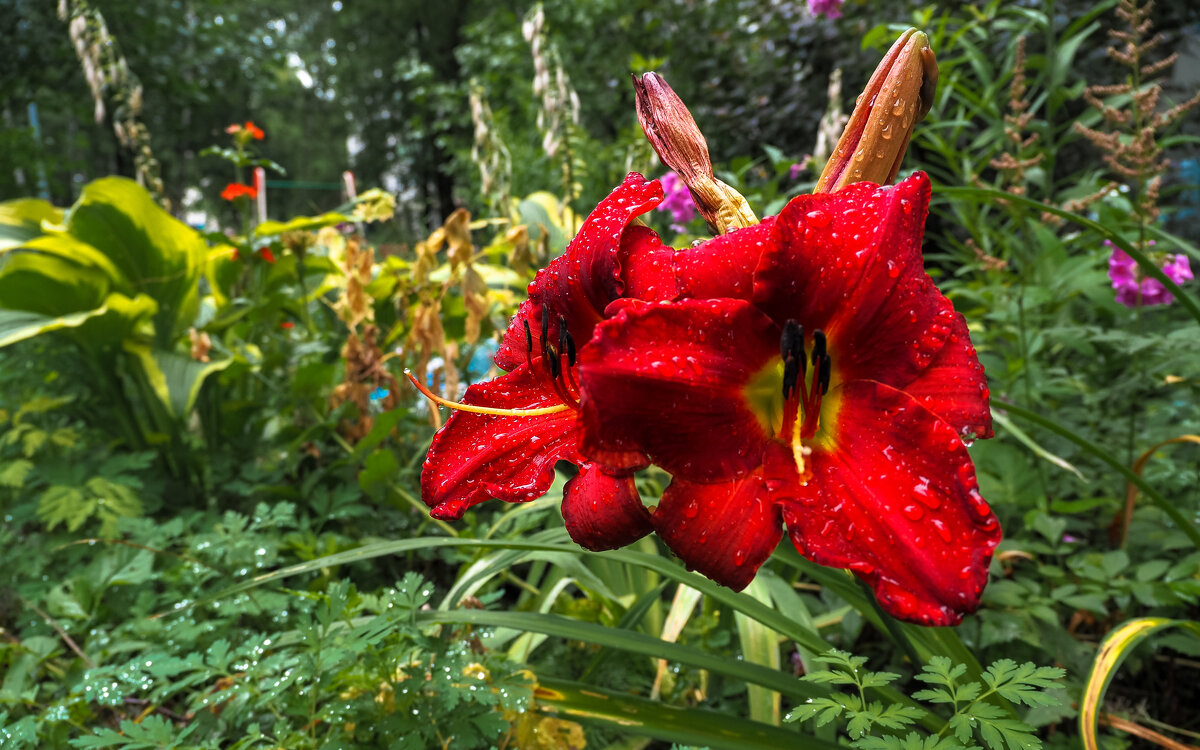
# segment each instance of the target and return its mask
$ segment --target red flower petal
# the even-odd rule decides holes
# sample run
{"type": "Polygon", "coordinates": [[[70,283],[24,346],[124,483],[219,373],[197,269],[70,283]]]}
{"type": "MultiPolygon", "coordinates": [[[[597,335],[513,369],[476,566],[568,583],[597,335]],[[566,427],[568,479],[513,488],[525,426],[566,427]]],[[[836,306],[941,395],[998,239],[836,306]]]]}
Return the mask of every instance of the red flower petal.
{"type": "Polygon", "coordinates": [[[663,245],[660,236],[649,227],[634,225],[628,227],[622,236],[620,256],[624,297],[645,300],[672,300],[678,295],[675,270],[675,259],[680,253],[671,247],[663,245]]]}
{"type": "Polygon", "coordinates": [[[265,246],[260,248],[259,252],[263,260],[269,264],[274,264],[276,261],[274,254],[269,247],[265,246]]]}
{"type": "Polygon", "coordinates": [[[624,297],[651,301],[681,298],[727,298],[750,299],[753,291],[753,273],[765,248],[770,240],[774,217],[769,217],[760,224],[719,236],[696,246],[679,250],[664,246],[656,233],[646,227],[630,226],[622,239],[622,274],[625,286],[624,297]]]}
{"type": "Polygon", "coordinates": [[[679,251],[675,257],[676,283],[680,296],[700,299],[726,297],[750,300],[754,292],[753,275],[761,257],[772,241],[775,217],[768,217],[759,224],[722,235],[694,247],[679,251]]]}
{"type": "Polygon", "coordinates": [[[624,229],[635,217],[652,209],[662,201],[663,191],[658,181],[648,181],[638,173],[631,172],[622,184],[600,203],[584,222],[578,234],[568,245],[564,253],[539,272],[529,287],[529,299],[521,305],[509,326],[495,358],[497,365],[506,370],[512,370],[526,360],[525,321],[533,335],[535,353],[541,349],[540,329],[543,306],[548,306],[552,343],[556,342],[560,316],[566,320],[568,329],[579,346],[591,338],[594,326],[602,319],[605,306],[622,295],[619,253],[624,229]]]}
{"type": "Polygon", "coordinates": [[[997,521],[978,491],[973,464],[955,429],[901,391],[876,383],[861,381],[844,384],[826,397],[839,400],[830,443],[816,444],[811,459],[813,476],[805,486],[794,483],[777,491],[789,533],[801,554],[820,564],[851,569],[874,588],[883,609],[899,618],[928,625],[953,625],[978,606],[992,554],[1002,535],[997,521]]]}
{"type": "Polygon", "coordinates": [[[247,121],[244,126],[245,130],[249,133],[252,138],[258,140],[263,140],[265,135],[264,131],[257,126],[251,121],[247,121]]]}
{"type": "Polygon", "coordinates": [[[568,533],[575,542],[586,549],[597,551],[614,549],[628,545],[653,531],[649,511],[644,507],[635,485],[633,473],[629,471],[612,473],[593,463],[587,462],[580,465],[580,473],[564,486],[561,510],[568,533]]]}
{"type": "Polygon", "coordinates": [[[760,464],[762,451],[768,436],[746,404],[743,387],[771,358],[778,358],[779,329],[752,305],[741,300],[723,299],[651,303],[622,299],[609,310],[616,315],[600,325],[590,343],[581,350],[578,368],[584,428],[583,455],[614,466],[610,453],[616,451],[642,451],[667,471],[694,482],[722,481],[746,473],[760,464]]]}
{"type": "Polygon", "coordinates": [[[220,195],[220,197],[228,201],[232,201],[239,197],[244,196],[253,199],[257,197],[257,190],[251,186],[238,183],[229,183],[224,189],[220,195]]]}
{"type": "MultiPolygon", "coordinates": [[[[422,498],[435,518],[457,520],[470,507],[491,497],[510,502],[530,501],[545,493],[553,482],[555,461],[575,456],[579,432],[576,412],[568,411],[536,416],[498,416],[456,411],[436,435],[425,460],[421,476],[422,498]]],[[[466,393],[463,403],[508,409],[534,408],[556,405],[560,400],[526,365],[490,381],[471,385],[466,393]]]]}
{"type": "Polygon", "coordinates": [[[990,438],[994,435],[989,400],[990,393],[983,367],[970,340],[966,322],[961,314],[955,314],[946,344],[934,357],[930,365],[911,382],[903,385],[892,383],[916,399],[937,416],[965,435],[972,434],[978,438],[990,438]]]}
{"type": "Polygon", "coordinates": [[[669,485],[652,517],[655,531],[688,568],[735,590],[741,590],[753,579],[759,567],[770,557],[782,535],[781,512],[773,500],[760,470],[730,482],[707,484],[692,483],[677,478],[669,485]]]}
{"type": "Polygon", "coordinates": [[[896,383],[910,383],[944,345],[954,318],[953,308],[924,272],[921,241],[930,193],[929,179],[922,173],[889,188],[861,182],[830,195],[801,196],[790,202],[775,222],[774,243],[769,243],[755,274],[754,302],[779,323],[794,318],[809,331],[822,328],[828,337],[836,376],[842,380],[867,379],[896,383]]]}

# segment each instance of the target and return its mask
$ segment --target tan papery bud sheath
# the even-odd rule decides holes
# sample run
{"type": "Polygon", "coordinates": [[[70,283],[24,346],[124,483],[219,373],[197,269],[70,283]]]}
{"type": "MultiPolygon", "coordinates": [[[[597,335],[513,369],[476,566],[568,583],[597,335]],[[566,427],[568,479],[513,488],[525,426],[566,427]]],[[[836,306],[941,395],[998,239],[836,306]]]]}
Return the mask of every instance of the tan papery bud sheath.
{"type": "Polygon", "coordinates": [[[914,126],[929,112],[936,89],[938,70],[934,53],[925,34],[910,28],[894,43],[878,66],[860,97],[837,145],[818,181],[814,193],[833,192],[849,184],[864,181],[885,184],[893,182],[899,172],[914,126]]]}
{"type": "Polygon", "coordinates": [[[757,224],[758,220],[746,200],[738,191],[714,177],[707,144],[694,119],[684,104],[662,77],[650,71],[641,77],[633,76],[639,122],[647,138],[665,165],[677,172],[690,191],[699,211],[716,233],[720,234],[757,224]]]}

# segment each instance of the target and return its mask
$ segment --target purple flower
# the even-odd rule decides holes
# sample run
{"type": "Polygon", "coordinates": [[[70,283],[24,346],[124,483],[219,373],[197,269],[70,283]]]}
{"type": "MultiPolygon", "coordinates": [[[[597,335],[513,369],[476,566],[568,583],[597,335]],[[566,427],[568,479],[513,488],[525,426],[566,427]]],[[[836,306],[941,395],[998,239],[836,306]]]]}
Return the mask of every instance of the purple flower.
{"type": "MultiPolygon", "coordinates": [[[[1116,292],[1116,301],[1130,308],[1169,304],[1175,299],[1156,278],[1142,277],[1135,260],[1122,250],[1113,246],[1110,241],[1105,241],[1105,245],[1113,249],[1109,262],[1109,277],[1116,292]]],[[[1189,260],[1184,254],[1166,255],[1161,268],[1168,277],[1178,285],[1193,278],[1189,260]]]]}
{"type": "Polygon", "coordinates": [[[815,15],[823,15],[829,18],[834,19],[842,17],[841,10],[844,0],[807,0],[809,11],[815,15]]]}
{"type": "Polygon", "coordinates": [[[665,195],[663,202],[654,210],[670,212],[673,220],[671,227],[676,233],[685,231],[685,225],[696,217],[698,212],[691,194],[684,182],[673,170],[662,177],[661,182],[665,195]]]}

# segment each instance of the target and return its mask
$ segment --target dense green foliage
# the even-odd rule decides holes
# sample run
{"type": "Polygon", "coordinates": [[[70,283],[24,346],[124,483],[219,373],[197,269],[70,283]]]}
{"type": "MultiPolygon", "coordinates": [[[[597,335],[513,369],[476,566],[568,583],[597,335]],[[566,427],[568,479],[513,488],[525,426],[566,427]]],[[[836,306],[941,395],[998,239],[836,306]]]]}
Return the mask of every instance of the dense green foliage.
{"type": "MultiPolygon", "coordinates": [[[[1185,284],[1169,307],[1124,307],[1105,272],[1114,245],[1157,279],[1165,252],[1198,262],[1196,113],[1163,123],[1152,140],[1173,163],[1133,174],[1114,173],[1078,126],[1108,128],[1084,88],[1129,80],[1129,68],[1106,55],[1116,2],[893,4],[849,0],[839,21],[812,15],[802,4],[752,1],[549,3],[532,46],[522,31],[536,9],[503,3],[92,2],[136,79],[165,194],[155,197],[136,184],[134,159],[95,109],[66,25],[51,3],[10,1],[0,23],[16,45],[1,64],[0,200],[0,270],[0,748],[301,748],[858,747],[866,750],[1079,747],[1092,724],[1074,722],[1090,694],[1104,713],[1190,743],[1198,733],[1195,626],[1200,595],[1200,368],[1197,294],[1185,284]],[[925,27],[940,60],[941,83],[929,117],[916,131],[905,170],[926,169],[936,182],[925,244],[928,271],[967,319],[992,389],[997,438],[972,445],[981,488],[1006,530],[980,611],[952,630],[895,623],[846,572],[818,567],[782,547],[742,594],[685,571],[653,537],[612,553],[585,553],[568,540],[558,508],[566,471],[545,498],[523,505],[483,504],[454,525],[431,519],[419,498],[420,464],[440,418],[399,376],[405,367],[436,389],[486,378],[495,344],[535,271],[562,249],[580,218],[630,169],[662,174],[634,119],[629,73],[659,69],[694,109],[721,175],[766,216],[811,187],[812,172],[790,169],[814,148],[833,68],[841,68],[844,110],[900,27],[925,27]],[[221,200],[226,182],[248,183],[258,161],[279,164],[265,221],[247,198],[221,200]],[[1153,637],[1104,640],[1133,618],[1157,618],[1153,637]],[[262,143],[226,135],[226,125],[252,119],[267,132],[262,143]],[[342,169],[390,192],[339,193],[342,169]],[[565,99],[534,90],[539,65],[565,99]],[[27,128],[27,104],[37,104],[40,132],[27,128]],[[201,230],[177,218],[203,212],[201,230]]],[[[1145,63],[1164,58],[1199,11],[1169,2],[1151,17],[1168,35],[1145,63]]],[[[656,213],[654,225],[678,247],[707,233],[700,220],[678,230],[656,213]]],[[[638,475],[643,498],[658,498],[668,478],[655,469],[638,475]]],[[[1158,112],[1196,93],[1166,82],[1158,112]]],[[[1129,734],[1102,729],[1104,747],[1127,747],[1129,734]]],[[[1113,94],[1107,105],[1137,114],[1129,95],[1113,94]]]]}

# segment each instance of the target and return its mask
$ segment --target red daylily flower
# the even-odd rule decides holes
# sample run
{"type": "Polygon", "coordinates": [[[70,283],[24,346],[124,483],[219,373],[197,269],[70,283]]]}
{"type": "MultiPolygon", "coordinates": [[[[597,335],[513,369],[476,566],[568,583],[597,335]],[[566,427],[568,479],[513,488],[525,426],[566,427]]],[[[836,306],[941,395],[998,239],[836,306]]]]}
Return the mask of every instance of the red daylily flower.
{"type": "Polygon", "coordinates": [[[462,403],[468,408],[494,412],[457,410],[435,436],[422,470],[422,496],[435,518],[458,519],[470,507],[491,497],[510,502],[528,501],[545,494],[553,480],[555,462],[564,459],[579,464],[581,473],[564,490],[563,512],[569,532],[578,543],[592,549],[609,549],[630,543],[650,532],[649,516],[633,488],[632,470],[647,465],[643,455],[612,451],[613,463],[603,466],[588,463],[579,451],[581,428],[578,411],[577,346],[589,340],[606,307],[622,295],[625,283],[620,274],[623,235],[634,217],[655,207],[664,197],[660,185],[633,173],[590,214],[563,254],[538,273],[529,287],[529,296],[512,319],[495,359],[498,365],[509,372],[490,381],[469,386],[462,403]]]}
{"type": "Polygon", "coordinates": [[[549,263],[529,286],[529,297],[511,321],[495,359],[508,373],[488,382],[471,385],[462,401],[466,408],[493,412],[456,411],[435,437],[422,470],[422,496],[436,518],[456,520],[470,507],[491,497],[515,503],[535,499],[549,490],[557,460],[576,462],[581,472],[565,486],[562,510],[568,532],[577,543],[594,551],[626,545],[652,531],[648,514],[634,488],[632,472],[649,462],[640,452],[607,451],[605,462],[591,462],[580,451],[582,424],[579,417],[577,346],[590,340],[608,305],[618,298],[673,299],[681,294],[733,296],[751,294],[753,268],[770,230],[770,222],[737,232],[740,241],[722,237],[682,254],[664,246],[653,231],[631,223],[634,218],[653,209],[664,199],[661,184],[631,172],[623,183],[591,213],[562,256],[549,263]]]}
{"type": "Polygon", "coordinates": [[[642,454],[674,475],[649,523],[686,565],[735,590],[746,586],[787,530],[798,551],[820,564],[849,568],[873,587],[882,606],[900,619],[948,626],[976,607],[1001,530],[981,495],[963,438],[992,435],[986,382],[963,320],[924,272],[920,243],[929,200],[929,181],[920,173],[891,188],[861,183],[832,194],[796,197],[764,232],[757,227],[732,233],[692,250],[663,255],[648,237],[628,264],[629,288],[670,285],[654,264],[671,263],[675,286],[650,301],[625,298],[611,304],[590,343],[580,350],[577,372],[582,414],[579,451],[599,465],[619,464],[621,457],[642,454]],[[718,258],[727,265],[726,282],[698,267],[693,287],[709,297],[689,293],[681,266],[718,258]],[[719,242],[728,252],[709,256],[706,248],[719,242]]]}
{"type": "Polygon", "coordinates": [[[258,250],[262,259],[269,264],[273,264],[277,261],[269,246],[264,246],[258,250]]]}
{"type": "Polygon", "coordinates": [[[221,198],[228,201],[233,201],[240,197],[245,196],[252,200],[257,197],[257,190],[251,186],[238,183],[229,183],[220,194],[221,198]]]}

